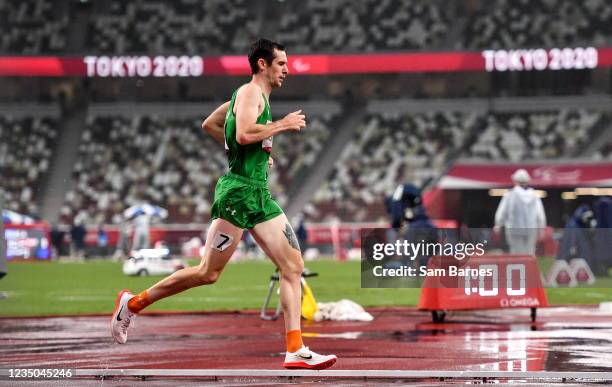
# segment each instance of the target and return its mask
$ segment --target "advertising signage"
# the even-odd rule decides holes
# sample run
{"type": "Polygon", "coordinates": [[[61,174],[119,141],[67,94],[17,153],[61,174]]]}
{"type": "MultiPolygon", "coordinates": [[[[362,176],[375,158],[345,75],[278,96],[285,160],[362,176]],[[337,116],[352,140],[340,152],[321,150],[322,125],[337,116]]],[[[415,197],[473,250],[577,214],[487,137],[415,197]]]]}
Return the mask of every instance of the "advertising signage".
{"type": "MultiPolygon", "coordinates": [[[[572,47],[571,48],[490,50],[484,50],[480,52],[424,52],[333,55],[289,55],[290,73],[300,75],[357,74],[372,73],[479,72],[551,71],[592,69],[612,67],[612,48],[572,47]]],[[[181,78],[226,75],[234,76],[251,74],[246,55],[236,56],[133,56],[88,55],[83,57],[13,56],[0,57],[0,76],[49,77],[62,77],[66,76],[112,78],[174,77],[181,78]]]]}

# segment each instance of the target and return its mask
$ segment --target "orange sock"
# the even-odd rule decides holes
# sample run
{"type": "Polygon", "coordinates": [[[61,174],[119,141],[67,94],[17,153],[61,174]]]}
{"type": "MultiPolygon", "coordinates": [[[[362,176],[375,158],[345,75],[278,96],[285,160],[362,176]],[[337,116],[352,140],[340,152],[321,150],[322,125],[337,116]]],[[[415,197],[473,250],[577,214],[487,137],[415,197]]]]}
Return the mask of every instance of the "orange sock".
{"type": "Polygon", "coordinates": [[[301,330],[297,329],[299,330],[291,330],[286,333],[286,337],[287,351],[290,352],[295,352],[300,349],[303,345],[302,339],[301,330]]]}
{"type": "Polygon", "coordinates": [[[147,290],[145,290],[131,298],[128,302],[128,308],[131,312],[135,313],[139,313],[143,309],[153,303],[149,300],[149,295],[147,290]]]}

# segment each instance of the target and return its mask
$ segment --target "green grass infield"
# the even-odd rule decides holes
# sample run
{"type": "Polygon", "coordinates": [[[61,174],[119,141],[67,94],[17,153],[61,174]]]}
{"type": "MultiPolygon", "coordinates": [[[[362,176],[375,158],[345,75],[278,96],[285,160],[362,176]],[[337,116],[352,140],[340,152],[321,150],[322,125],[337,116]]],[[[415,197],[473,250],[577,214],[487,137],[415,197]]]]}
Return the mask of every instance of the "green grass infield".
{"type": "MultiPolygon", "coordinates": [[[[91,260],[84,262],[10,263],[7,276],[0,280],[0,290],[4,297],[0,298],[0,316],[69,315],[95,313],[111,313],[117,291],[126,288],[136,292],[147,288],[162,278],[161,276],[151,277],[129,277],[122,274],[122,264],[103,260],[91,260]]],[[[193,289],[161,301],[149,307],[146,311],[201,311],[259,309],[267,292],[270,276],[275,269],[269,261],[248,261],[228,264],[217,284],[193,289]]],[[[421,289],[362,289],[360,279],[360,262],[339,262],[331,260],[320,260],[306,263],[306,267],[320,275],[307,280],[317,300],[323,302],[350,299],[364,306],[416,306],[421,289]]],[[[547,289],[550,304],[594,304],[612,300],[612,279],[606,277],[591,287],[547,289]]],[[[544,269],[551,263],[543,259],[541,263],[544,269]]],[[[278,300],[275,294],[274,303],[278,300]]]]}

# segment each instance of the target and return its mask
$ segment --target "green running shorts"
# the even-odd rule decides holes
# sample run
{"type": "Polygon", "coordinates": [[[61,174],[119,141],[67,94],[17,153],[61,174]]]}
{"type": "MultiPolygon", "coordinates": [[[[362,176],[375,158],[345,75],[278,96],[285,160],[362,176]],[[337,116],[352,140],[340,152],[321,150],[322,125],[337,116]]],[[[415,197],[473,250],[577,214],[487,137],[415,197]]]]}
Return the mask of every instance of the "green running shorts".
{"type": "Polygon", "coordinates": [[[221,218],[243,229],[250,229],[258,224],[271,219],[283,213],[282,209],[272,198],[266,182],[251,179],[229,172],[220,178],[216,185],[213,204],[211,210],[211,219],[221,218]]]}

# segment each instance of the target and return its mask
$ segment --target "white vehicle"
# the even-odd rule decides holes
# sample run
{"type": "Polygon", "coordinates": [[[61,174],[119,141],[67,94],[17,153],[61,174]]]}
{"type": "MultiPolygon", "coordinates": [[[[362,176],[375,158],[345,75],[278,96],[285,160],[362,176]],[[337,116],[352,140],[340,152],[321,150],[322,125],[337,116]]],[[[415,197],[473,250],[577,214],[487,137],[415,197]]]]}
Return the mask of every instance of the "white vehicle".
{"type": "Polygon", "coordinates": [[[188,266],[182,259],[170,258],[169,249],[165,248],[159,248],[157,249],[141,249],[136,251],[132,251],[129,258],[123,265],[123,273],[126,275],[136,275],[140,276],[157,275],[167,275],[188,266]]]}

